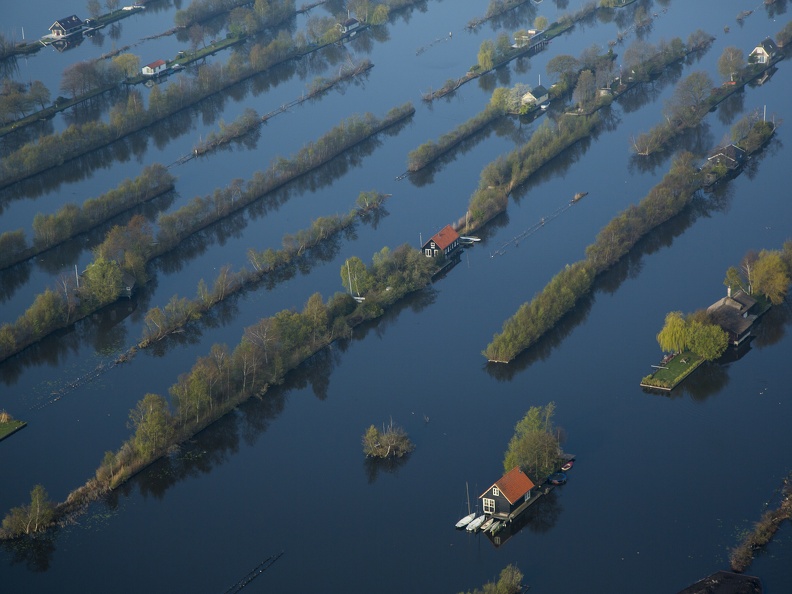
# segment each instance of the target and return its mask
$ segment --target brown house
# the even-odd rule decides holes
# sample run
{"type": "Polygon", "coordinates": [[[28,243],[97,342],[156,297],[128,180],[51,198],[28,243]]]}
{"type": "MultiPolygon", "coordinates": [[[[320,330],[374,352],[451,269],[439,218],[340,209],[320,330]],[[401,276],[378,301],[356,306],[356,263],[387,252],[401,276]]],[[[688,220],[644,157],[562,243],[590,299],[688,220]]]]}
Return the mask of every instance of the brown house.
{"type": "Polygon", "coordinates": [[[530,478],[518,467],[514,467],[511,471],[505,474],[479,497],[484,514],[492,516],[498,519],[508,519],[526,502],[531,498],[533,490],[536,486],[530,478]]]}
{"type": "Polygon", "coordinates": [[[730,286],[727,295],[707,308],[707,312],[711,317],[729,336],[729,343],[737,347],[750,336],[750,332],[757,316],[749,313],[757,301],[740,289],[732,294],[730,286]]]}
{"type": "Polygon", "coordinates": [[[459,234],[449,225],[447,225],[437,233],[421,247],[426,257],[435,257],[441,254],[448,255],[459,246],[459,234]]]}
{"type": "Polygon", "coordinates": [[[61,37],[66,36],[81,30],[83,26],[83,21],[75,15],[73,15],[57,20],[49,29],[53,37],[61,37]]]}

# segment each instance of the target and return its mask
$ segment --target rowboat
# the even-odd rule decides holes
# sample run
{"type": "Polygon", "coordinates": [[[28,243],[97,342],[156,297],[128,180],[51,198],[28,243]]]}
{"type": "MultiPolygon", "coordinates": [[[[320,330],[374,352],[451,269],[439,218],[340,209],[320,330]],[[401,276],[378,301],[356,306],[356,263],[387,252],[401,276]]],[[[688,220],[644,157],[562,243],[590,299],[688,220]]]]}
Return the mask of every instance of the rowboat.
{"type": "Polygon", "coordinates": [[[482,524],[485,521],[486,517],[485,515],[482,515],[469,522],[466,527],[466,530],[470,532],[475,532],[482,524]]]}
{"type": "Polygon", "coordinates": [[[497,533],[502,527],[503,527],[504,523],[500,521],[495,521],[490,528],[490,533],[493,534],[497,533]]]}
{"type": "Polygon", "coordinates": [[[476,517],[476,513],[471,513],[458,521],[454,526],[459,529],[469,525],[472,520],[476,517]]]}
{"type": "Polygon", "coordinates": [[[495,519],[491,517],[485,521],[481,526],[480,529],[482,532],[486,532],[491,526],[495,520],[493,520],[495,519]]]}
{"type": "Polygon", "coordinates": [[[569,470],[573,467],[574,461],[575,460],[569,460],[562,466],[561,467],[561,472],[565,472],[569,470]]]}
{"type": "Polygon", "coordinates": [[[566,483],[567,479],[566,475],[560,472],[552,475],[548,478],[548,482],[553,485],[562,485],[566,483]]]}

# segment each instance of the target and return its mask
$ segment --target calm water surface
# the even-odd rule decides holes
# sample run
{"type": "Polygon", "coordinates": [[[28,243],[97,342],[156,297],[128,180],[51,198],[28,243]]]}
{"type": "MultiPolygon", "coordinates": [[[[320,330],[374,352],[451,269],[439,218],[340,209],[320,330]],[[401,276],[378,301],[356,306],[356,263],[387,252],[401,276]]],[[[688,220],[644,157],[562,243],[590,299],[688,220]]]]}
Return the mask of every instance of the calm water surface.
{"type": "MultiPolygon", "coordinates": [[[[393,16],[385,35],[371,36],[257,78],[167,122],[168,133],[152,129],[112,151],[92,155],[0,193],[0,230],[30,228],[33,215],[99,194],[153,162],[172,163],[209,132],[250,106],[262,114],[300,95],[315,75],[332,76],[347,58],[369,57],[375,65],[367,77],[272,119],[253,139],[172,169],[178,177],[176,192],[145,211],[150,217],[266,167],[277,155],[290,155],[349,115],[369,110],[380,116],[392,107],[413,100],[418,111],[408,124],[374,139],[152,264],[153,281],[141,293],[0,365],[0,405],[30,425],[0,445],[0,510],[21,504],[38,482],[58,501],[92,474],[104,453],[128,437],[127,412],[147,392],[162,393],[216,341],[236,345],[245,326],[285,308],[300,308],[315,290],[327,296],[341,288],[338,270],[345,259],[423,238],[462,215],[483,166],[528,138],[538,125],[507,121],[490,128],[423,175],[396,182],[411,149],[450,130],[485,107],[494,86],[548,82],[545,65],[553,56],[607,43],[628,26],[637,5],[658,14],[646,40],[686,36],[698,26],[718,36],[711,50],[611,108],[608,126],[557,159],[516,192],[506,213],[481,232],[483,239],[446,277],[290,375],[286,383],[205,430],[171,459],[159,462],[49,539],[0,553],[0,581],[9,592],[224,592],[264,559],[283,551],[283,556],[245,589],[254,592],[458,592],[494,578],[509,562],[518,565],[534,592],[672,592],[727,565],[728,549],[762,512],[790,468],[790,310],[779,307],[742,360],[699,371],[669,396],[645,395],[636,384],[660,354],[654,337],[669,310],[693,311],[721,297],[723,273],[750,249],[778,249],[792,234],[792,209],[787,190],[792,134],[788,125],[741,176],[643,241],[554,332],[508,367],[487,368],[480,352],[505,320],[566,264],[580,259],[600,228],[618,212],[643,197],[669,167],[667,156],[650,164],[630,158],[629,138],[656,125],[677,80],[701,69],[718,81],[717,60],[726,45],[749,49],[788,22],[787,2],[778,2],[775,14],[760,8],[740,25],[734,19],[747,5],[737,0],[642,2],[613,19],[594,19],[553,42],[545,52],[472,83],[428,106],[420,94],[465,73],[483,40],[530,25],[537,13],[552,19],[583,2],[544,1],[470,33],[463,26],[486,10],[486,2],[441,0],[393,16]],[[314,217],[350,210],[359,191],[373,189],[392,194],[384,218],[340,239],[330,256],[287,278],[245,293],[181,336],[85,383],[91,373],[140,338],[145,311],[177,294],[190,295],[224,263],[243,266],[247,248],[278,247],[283,235],[307,226],[314,217]],[[500,547],[451,527],[465,511],[465,483],[474,498],[500,476],[502,456],[515,424],[530,406],[557,403],[557,421],[569,435],[564,447],[579,457],[568,484],[540,503],[524,528],[500,547]],[[364,429],[391,419],[404,426],[417,446],[410,458],[385,468],[365,461],[359,447],[364,429]],[[590,196],[498,258],[492,252],[585,189],[590,196]]],[[[174,37],[140,41],[171,26],[178,3],[164,2],[123,22],[117,37],[59,53],[45,50],[15,66],[17,79],[58,80],[63,67],[128,44],[146,62],[185,46],[174,37]]],[[[101,234],[86,236],[0,276],[1,321],[14,320],[60,272],[86,265],[101,234]]],[[[740,113],[767,106],[768,113],[785,119],[792,84],[786,61],[769,84],[742,92],[681,144],[705,150],[717,144],[740,113]]],[[[792,591],[788,524],[751,568],[772,594],[792,591]]],[[[8,27],[24,24],[27,37],[79,8],[41,0],[12,7],[8,27]]],[[[314,14],[341,13],[340,3],[332,2],[314,14]]],[[[67,115],[52,120],[53,130],[68,125],[67,115]]],[[[302,16],[286,26],[292,31],[305,27],[302,16]]]]}

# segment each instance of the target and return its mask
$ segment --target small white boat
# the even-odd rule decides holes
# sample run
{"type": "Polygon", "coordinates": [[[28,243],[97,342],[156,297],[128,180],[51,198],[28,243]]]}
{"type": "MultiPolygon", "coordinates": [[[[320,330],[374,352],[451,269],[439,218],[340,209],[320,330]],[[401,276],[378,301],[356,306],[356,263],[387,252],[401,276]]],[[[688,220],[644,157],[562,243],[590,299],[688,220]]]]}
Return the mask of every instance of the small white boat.
{"type": "Polygon", "coordinates": [[[466,527],[466,530],[470,532],[475,532],[482,524],[485,521],[486,517],[485,515],[482,515],[469,522],[466,527]]]}
{"type": "Polygon", "coordinates": [[[470,244],[481,241],[482,240],[478,237],[472,236],[461,236],[460,235],[459,240],[461,243],[470,244]]]}
{"type": "Polygon", "coordinates": [[[491,526],[495,520],[495,519],[491,517],[485,521],[481,526],[480,529],[482,532],[486,532],[491,526]]]}
{"type": "Polygon", "coordinates": [[[491,534],[495,534],[502,526],[504,524],[500,521],[496,520],[491,526],[489,530],[491,534]]]}
{"type": "Polygon", "coordinates": [[[457,528],[462,528],[466,526],[474,519],[476,515],[475,513],[471,513],[458,521],[455,526],[457,528]]]}

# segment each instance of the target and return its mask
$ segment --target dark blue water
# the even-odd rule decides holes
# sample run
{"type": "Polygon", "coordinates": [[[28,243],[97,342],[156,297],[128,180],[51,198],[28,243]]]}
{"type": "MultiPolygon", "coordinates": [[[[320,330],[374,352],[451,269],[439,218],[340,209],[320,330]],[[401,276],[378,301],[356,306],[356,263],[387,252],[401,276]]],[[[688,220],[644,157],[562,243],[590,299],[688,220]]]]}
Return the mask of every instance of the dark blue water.
{"type": "MultiPolygon", "coordinates": [[[[262,560],[283,550],[284,555],[245,591],[455,592],[482,584],[510,562],[518,565],[533,590],[552,592],[670,592],[727,565],[728,550],[759,515],[790,467],[789,326],[780,320],[738,363],[698,372],[669,397],[644,394],[636,385],[659,355],[655,337],[668,310],[696,310],[722,296],[724,272],[750,249],[778,249],[790,235],[790,204],[784,191],[790,140],[788,126],[755,162],[755,171],[729,183],[715,205],[685,213],[645,240],[550,336],[508,368],[488,369],[479,353],[506,319],[566,264],[580,259],[602,225],[643,196],[667,171],[668,159],[649,170],[630,160],[629,138],[655,125],[678,77],[702,68],[717,80],[717,59],[728,44],[745,49],[782,28],[789,16],[756,11],[740,27],[735,20],[744,3],[711,1],[692,7],[679,1],[649,5],[658,15],[648,41],[686,35],[699,26],[719,37],[706,56],[656,84],[643,103],[618,103],[612,109],[613,126],[559,158],[515,195],[506,215],[482,232],[483,239],[447,277],[291,375],[286,385],[246,405],[125,486],[109,503],[95,505],[73,525],[25,552],[4,551],[0,573],[11,591],[223,592],[262,560]],[[474,498],[500,476],[502,455],[515,424],[529,407],[552,401],[568,437],[565,448],[579,457],[568,484],[537,506],[537,516],[500,548],[451,528],[465,509],[465,482],[474,498]],[[390,420],[404,426],[417,446],[409,459],[386,469],[365,462],[359,440],[367,425],[390,420]],[[500,257],[490,257],[497,248],[567,202],[579,190],[590,196],[500,257]]],[[[495,85],[548,82],[544,68],[549,58],[613,40],[623,24],[594,21],[553,42],[548,50],[489,79],[470,82],[449,98],[425,106],[419,94],[463,73],[475,61],[478,45],[501,30],[488,25],[468,34],[463,25],[485,11],[484,3],[440,1],[394,17],[383,40],[362,39],[347,46],[351,56],[370,58],[375,66],[366,79],[272,119],[252,147],[240,146],[177,167],[177,194],[166,209],[267,166],[276,155],[289,155],[352,113],[369,110],[378,115],[410,99],[418,111],[407,127],[359,148],[353,162],[335,163],[280,194],[282,205],[265,213],[252,209],[235,218],[220,237],[209,235],[194,254],[183,250],[154,263],[155,280],[145,293],[1,365],[0,406],[31,424],[0,446],[0,508],[19,505],[38,481],[58,500],[90,476],[104,453],[127,437],[126,412],[147,392],[163,393],[213,342],[237,343],[245,325],[285,308],[300,308],[315,290],[326,296],[342,289],[338,270],[344,259],[424,237],[463,215],[482,166],[526,139],[539,124],[502,123],[426,177],[396,182],[410,149],[449,130],[482,109],[495,85]],[[226,262],[242,266],[247,248],[278,246],[283,235],[307,226],[313,217],[349,210],[359,191],[373,189],[394,194],[378,227],[359,226],[331,261],[232,301],[214,321],[58,397],[53,395],[133,343],[141,334],[145,309],[186,293],[226,262]],[[415,52],[452,31],[454,38],[415,52]]],[[[28,228],[36,211],[52,212],[65,202],[100,193],[151,162],[173,162],[222,119],[230,121],[247,106],[263,113],[299,95],[318,70],[331,77],[340,59],[330,55],[282,80],[263,78],[211,108],[188,114],[187,132],[165,141],[152,130],[135,156],[97,168],[81,180],[57,169],[37,189],[21,185],[6,191],[1,229],[28,228]]],[[[2,320],[13,320],[58,273],[90,260],[90,237],[65,254],[48,254],[2,280],[2,320]]],[[[770,592],[787,592],[791,586],[788,526],[752,567],[770,592]]],[[[735,112],[764,107],[783,118],[790,80],[786,61],[768,85],[746,89],[735,112]]],[[[123,45],[171,27],[173,8],[124,20],[123,45]]],[[[105,51],[86,42],[72,52],[37,54],[34,79],[105,51]]],[[[722,109],[708,117],[698,139],[707,146],[718,144],[734,118],[722,109]]],[[[528,27],[538,12],[530,8],[506,28],[528,27]]],[[[538,13],[555,18],[557,4],[544,1],[538,13]]],[[[43,5],[37,14],[64,10],[43,5]]]]}

